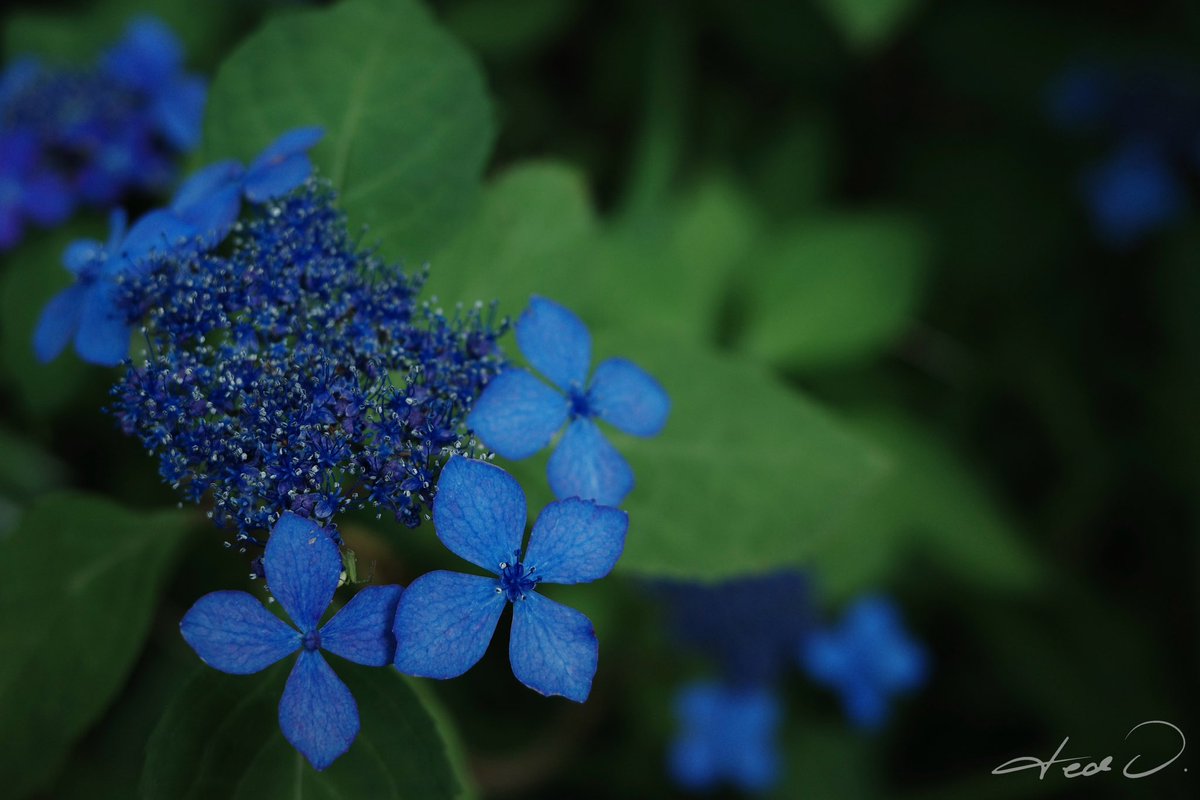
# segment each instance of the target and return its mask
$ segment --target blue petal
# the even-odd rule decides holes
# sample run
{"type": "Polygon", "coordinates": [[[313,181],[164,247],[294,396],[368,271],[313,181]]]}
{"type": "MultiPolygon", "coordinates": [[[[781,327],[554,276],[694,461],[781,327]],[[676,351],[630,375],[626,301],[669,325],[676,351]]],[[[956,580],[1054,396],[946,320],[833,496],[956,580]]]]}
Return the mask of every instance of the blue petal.
{"type": "Polygon", "coordinates": [[[879,728],[887,718],[887,701],[882,692],[876,687],[863,681],[853,681],[842,690],[843,705],[847,716],[855,725],[869,729],[879,728]]]}
{"type": "Polygon", "coordinates": [[[657,435],[666,424],[670,407],[670,400],[665,390],[654,378],[633,363],[623,359],[615,358],[602,362],[594,372],[588,394],[588,404],[593,413],[626,433],[644,437],[657,435]]]}
{"type": "Polygon", "coordinates": [[[619,509],[597,505],[593,502],[572,498],[547,505],[535,522],[523,560],[526,567],[536,567],[536,573],[545,583],[574,584],[594,581],[610,573],[623,551],[629,516],[619,509]]]}
{"type": "Polygon", "coordinates": [[[152,111],[158,130],[176,150],[186,152],[195,149],[200,143],[204,110],[207,97],[207,82],[201,78],[192,76],[183,76],[175,80],[158,94],[152,111]]]}
{"type": "Polygon", "coordinates": [[[477,663],[486,650],[507,600],[495,579],[446,571],[435,571],[419,577],[403,593],[397,610],[394,627],[396,643],[395,667],[402,672],[416,676],[446,679],[460,676],[477,663]]]}
{"type": "Polygon", "coordinates": [[[587,419],[580,418],[571,423],[548,462],[548,476],[550,487],[559,499],[574,497],[593,500],[602,505],[619,506],[634,486],[634,476],[628,464],[606,439],[594,423],[587,419]]]}
{"type": "Polygon", "coordinates": [[[354,662],[370,666],[385,666],[393,661],[395,645],[392,629],[402,589],[399,585],[369,586],[359,591],[320,631],[321,645],[323,649],[354,662]]]}
{"type": "Polygon", "coordinates": [[[284,736],[318,771],[323,770],[349,750],[359,730],[359,717],[357,705],[350,691],[318,652],[305,650],[301,653],[289,677],[279,705],[279,721],[284,736]]]}
{"type": "Polygon", "coordinates": [[[448,549],[479,567],[498,573],[500,563],[511,560],[514,552],[520,549],[526,521],[526,501],[524,493],[516,480],[499,467],[477,460],[454,456],[448,462],[441,473],[433,506],[433,520],[438,537],[448,549]]]}
{"type": "Polygon", "coordinates": [[[284,158],[277,163],[262,167],[251,167],[247,174],[244,184],[245,197],[254,203],[262,203],[284,195],[304,183],[312,171],[312,165],[307,154],[301,153],[284,158]]]}
{"type": "Polygon", "coordinates": [[[104,57],[104,65],[108,73],[118,81],[126,85],[151,92],[179,72],[183,59],[182,48],[172,32],[164,23],[152,17],[141,17],[130,23],[123,38],[104,57]]]}
{"type": "Polygon", "coordinates": [[[73,210],[74,201],[71,190],[67,183],[53,173],[44,173],[30,177],[25,186],[24,207],[29,216],[40,225],[49,226],[60,224],[68,218],[73,210]]]}
{"type": "Polygon", "coordinates": [[[195,236],[195,230],[172,211],[160,209],[146,214],[133,225],[120,245],[120,252],[124,259],[110,259],[109,273],[130,269],[153,252],[168,253],[176,250],[195,236]]]}
{"type": "Polygon", "coordinates": [[[324,130],[319,125],[294,129],[283,134],[271,143],[255,160],[252,164],[251,169],[256,169],[276,165],[290,156],[307,152],[323,138],[324,130]]]}
{"type": "Polygon", "coordinates": [[[342,572],[342,562],[337,546],[324,529],[316,523],[289,512],[283,514],[272,530],[265,549],[264,568],[271,592],[301,631],[308,632],[315,629],[320,618],[332,599],[342,572]]]}
{"type": "Polygon", "coordinates": [[[488,447],[506,458],[517,460],[524,459],[543,449],[568,419],[568,403],[563,395],[545,384],[524,369],[510,369],[497,376],[488,384],[468,417],[468,425],[488,447]]]}
{"type": "Polygon", "coordinates": [[[800,648],[800,660],[804,669],[814,681],[827,685],[838,685],[849,673],[851,666],[845,644],[837,633],[830,631],[817,631],[807,635],[800,648]]]}
{"type": "Polygon", "coordinates": [[[204,248],[213,248],[225,239],[235,223],[240,212],[241,198],[241,188],[239,183],[233,182],[209,196],[203,201],[190,206],[187,213],[181,215],[185,222],[192,227],[204,248]]]}
{"type": "Polygon", "coordinates": [[[560,695],[577,702],[583,702],[587,699],[598,664],[598,644],[591,622],[582,613],[554,602],[533,591],[513,604],[514,608],[510,645],[510,659],[514,674],[523,684],[545,696],[560,695]]]}
{"type": "Polygon", "coordinates": [[[34,332],[33,345],[36,356],[43,363],[49,362],[60,354],[72,337],[79,323],[81,308],[86,290],[82,284],[74,284],[53,297],[42,312],[34,332]]]}
{"type": "Polygon", "coordinates": [[[299,648],[302,640],[297,632],[265,608],[260,601],[243,591],[221,591],[208,594],[199,599],[184,616],[180,624],[182,636],[205,663],[223,672],[234,674],[251,674],[266,668],[299,648]]]}
{"type": "Polygon", "coordinates": [[[516,323],[516,337],[520,350],[533,367],[566,392],[572,387],[583,390],[591,360],[591,337],[586,327],[578,317],[566,308],[543,298],[535,297],[516,323]]]}
{"type": "Polygon", "coordinates": [[[101,276],[94,285],[85,290],[75,342],[76,351],[84,361],[101,366],[118,366],[128,354],[131,330],[117,302],[119,287],[111,279],[101,276]]]}
{"type": "Polygon", "coordinates": [[[64,266],[74,275],[79,276],[90,266],[95,262],[107,256],[106,246],[102,243],[95,240],[83,239],[74,241],[68,245],[63,255],[64,266]]]}
{"type": "Polygon", "coordinates": [[[671,744],[668,759],[668,766],[672,779],[681,787],[694,791],[707,789],[716,785],[718,779],[717,768],[719,762],[708,742],[703,736],[695,733],[685,733],[671,744]]]}
{"type": "Polygon", "coordinates": [[[237,186],[244,171],[242,165],[235,160],[225,160],[210,165],[196,172],[180,186],[172,201],[171,207],[183,220],[189,220],[194,215],[201,212],[201,208],[210,204],[212,198],[232,186],[237,186]]]}

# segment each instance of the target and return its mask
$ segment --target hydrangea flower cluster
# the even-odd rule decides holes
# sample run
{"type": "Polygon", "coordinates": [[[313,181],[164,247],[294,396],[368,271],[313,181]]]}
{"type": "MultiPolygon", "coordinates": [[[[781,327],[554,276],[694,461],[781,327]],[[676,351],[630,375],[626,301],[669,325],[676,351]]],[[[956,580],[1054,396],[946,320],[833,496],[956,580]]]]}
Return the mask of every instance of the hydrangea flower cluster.
{"type": "Polygon", "coordinates": [[[731,686],[715,682],[703,681],[686,685],[676,696],[676,714],[682,730],[671,747],[669,767],[672,777],[683,789],[702,791],[727,782],[747,792],[759,792],[769,789],[776,782],[780,769],[776,738],[783,715],[779,699],[773,691],[760,686],[731,686]]]}
{"type": "Polygon", "coordinates": [[[1100,135],[1114,142],[1107,156],[1083,175],[1082,190],[1096,234],[1111,247],[1130,247],[1178,217],[1187,208],[1187,174],[1200,166],[1200,91],[1195,73],[1167,65],[1134,65],[1123,70],[1096,64],[1076,64],[1055,78],[1048,90],[1048,113],[1055,126],[1074,135],[1100,135]]]}
{"type": "Polygon", "coordinates": [[[63,222],[79,204],[106,207],[135,192],[158,194],[166,190],[175,176],[177,156],[197,147],[207,88],[203,79],[183,71],[183,51],[169,28],[151,17],[133,20],[122,39],[101,55],[98,64],[85,68],[61,68],[26,57],[11,63],[0,76],[0,252],[18,244],[29,223],[48,226],[63,222]]]}
{"type": "Polygon", "coordinates": [[[893,694],[918,688],[925,680],[929,669],[925,651],[905,632],[897,607],[889,599],[878,596],[868,596],[859,600],[848,609],[840,625],[831,629],[815,631],[800,645],[799,652],[801,663],[812,679],[840,693],[847,716],[857,725],[867,728],[878,728],[886,719],[888,697],[893,694]]]}

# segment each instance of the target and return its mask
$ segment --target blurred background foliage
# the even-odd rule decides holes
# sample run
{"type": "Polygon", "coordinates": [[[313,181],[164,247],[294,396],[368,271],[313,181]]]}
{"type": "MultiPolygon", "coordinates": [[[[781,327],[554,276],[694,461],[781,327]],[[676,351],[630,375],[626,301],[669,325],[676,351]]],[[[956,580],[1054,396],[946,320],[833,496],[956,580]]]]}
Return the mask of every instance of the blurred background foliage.
{"type": "MultiPolygon", "coordinates": [[[[499,646],[466,678],[436,686],[365,675],[359,696],[400,698],[372,714],[414,720],[407,740],[379,722],[371,745],[396,756],[436,726],[464,794],[530,797],[672,797],[664,766],[674,688],[709,667],[674,648],[646,582],[660,577],[708,581],[796,566],[808,571],[825,618],[865,591],[889,592],[930,654],[933,675],[877,735],[851,729],[830,696],[791,676],[778,798],[939,798],[1192,796],[1195,782],[1174,768],[1138,784],[1105,774],[1081,786],[1056,776],[988,774],[1014,755],[1049,756],[1066,735],[1080,753],[1115,753],[1133,724],[1159,718],[1196,731],[1200,459],[1200,221],[1192,206],[1131,248],[1110,248],[1090,223],[1080,178],[1104,152],[1101,142],[1064,135],[1046,117],[1047,88],[1062,71],[1088,59],[1121,68],[1151,58],[1197,66],[1200,11],[1194,4],[895,0],[670,1],[440,0],[429,5],[356,0],[312,11],[300,3],[101,0],[32,4],[4,11],[3,54],[86,61],[138,12],[157,13],[183,38],[191,66],[213,76],[201,162],[252,154],[291,125],[322,123],[330,133],[313,155],[357,227],[389,257],[431,266],[429,291],[445,304],[496,298],[514,316],[534,292],[569,304],[594,329],[597,358],[624,354],[651,370],[673,394],[673,419],[660,439],[618,441],[638,474],[628,548],[614,579],[554,594],[591,616],[603,647],[593,698],[581,708],[539,698],[512,683],[499,646]]],[[[102,414],[108,376],[69,358],[38,366],[28,344],[39,308],[70,279],[58,262],[64,243],[105,230],[99,215],[36,234],[0,259],[0,702],[0,775],[7,796],[174,796],[191,779],[217,796],[247,774],[238,791],[273,798],[271,751],[245,744],[176,753],[163,743],[213,730],[257,730],[258,717],[189,716],[186,697],[215,698],[174,631],[180,615],[203,591],[245,587],[247,568],[193,510],[179,511],[145,455],[102,414]],[[104,528],[132,531],[115,557],[87,543],[104,528]]],[[[375,580],[404,582],[451,561],[429,535],[365,517],[344,522],[344,535],[375,580]]],[[[512,465],[537,510],[546,500],[543,458],[512,465]]],[[[312,791],[354,791],[354,764],[312,791]]],[[[409,796],[436,796],[441,765],[427,783],[400,784],[409,796]]]]}

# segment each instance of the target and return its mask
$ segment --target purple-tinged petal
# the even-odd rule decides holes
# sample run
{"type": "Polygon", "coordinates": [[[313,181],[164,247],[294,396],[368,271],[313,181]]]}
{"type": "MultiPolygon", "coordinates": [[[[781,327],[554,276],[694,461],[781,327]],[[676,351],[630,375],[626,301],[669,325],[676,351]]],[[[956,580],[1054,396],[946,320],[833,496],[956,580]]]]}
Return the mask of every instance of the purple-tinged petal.
{"type": "Polygon", "coordinates": [[[201,597],[184,616],[180,624],[182,636],[202,660],[211,667],[230,674],[250,674],[263,670],[301,647],[301,638],[297,632],[266,609],[258,599],[243,591],[217,591],[201,597]]]}
{"type": "Polygon", "coordinates": [[[618,507],[635,485],[632,470],[624,459],[607,440],[595,424],[589,420],[581,418],[571,423],[548,462],[548,478],[551,489],[559,499],[574,497],[593,500],[602,505],[618,507]]]}
{"type": "Polygon", "coordinates": [[[468,425],[488,447],[506,458],[517,460],[527,458],[547,446],[554,435],[566,422],[568,414],[568,401],[561,393],[543,383],[524,369],[510,369],[500,374],[489,383],[477,401],[468,418],[468,425]]]}
{"type": "Polygon", "coordinates": [[[265,549],[264,568],[270,590],[299,629],[305,633],[315,630],[320,618],[332,599],[342,572],[342,561],[338,548],[325,529],[313,521],[288,512],[283,514],[272,530],[265,549]]]}
{"type": "Polygon", "coordinates": [[[573,584],[590,582],[603,577],[612,570],[623,551],[629,516],[619,509],[597,505],[591,501],[572,498],[547,505],[535,522],[523,560],[526,567],[536,567],[536,574],[545,583],[573,584]]]}
{"type": "Polygon", "coordinates": [[[445,679],[460,676],[477,663],[487,649],[507,600],[496,579],[445,571],[435,571],[419,577],[404,592],[400,599],[393,628],[396,641],[395,667],[400,671],[415,676],[445,679]]]}
{"type": "Polygon", "coordinates": [[[78,326],[86,288],[80,284],[74,284],[53,297],[42,312],[34,332],[33,341],[34,352],[40,362],[46,363],[57,357],[70,341],[78,326]]]}
{"type": "Polygon", "coordinates": [[[357,705],[350,691],[318,651],[304,650],[300,655],[288,679],[279,706],[279,722],[285,738],[319,771],[323,770],[348,751],[357,735],[360,725],[357,705]]]}
{"type": "Polygon", "coordinates": [[[666,423],[670,408],[669,396],[658,381],[633,363],[624,359],[614,358],[602,362],[594,372],[588,394],[588,406],[595,415],[630,435],[645,437],[657,435],[666,423]]]}
{"type": "Polygon", "coordinates": [[[437,535],[448,549],[475,565],[497,573],[500,563],[511,560],[514,552],[520,549],[526,521],[526,501],[524,493],[516,480],[499,467],[477,460],[454,455],[448,462],[441,473],[433,506],[433,519],[437,535]]]}
{"type": "Polygon", "coordinates": [[[78,354],[85,362],[101,366],[118,366],[128,355],[131,330],[118,304],[118,286],[113,280],[102,276],[96,283],[86,289],[83,296],[79,323],[75,338],[75,347],[78,354]]]}
{"type": "Polygon", "coordinates": [[[392,630],[402,589],[399,585],[369,586],[359,591],[320,631],[321,648],[356,663],[371,666],[386,666],[394,660],[395,642],[392,630]]]}
{"type": "Polygon", "coordinates": [[[532,366],[564,391],[584,388],[591,359],[591,336],[583,322],[571,311],[560,305],[544,298],[534,297],[515,325],[519,349],[532,366]]]}
{"type": "Polygon", "coordinates": [[[513,604],[514,608],[510,645],[510,659],[514,674],[521,683],[546,696],[560,695],[576,702],[583,702],[587,699],[598,664],[598,644],[591,622],[582,613],[554,602],[533,591],[513,604]]]}
{"type": "Polygon", "coordinates": [[[22,176],[30,172],[37,163],[41,154],[36,135],[31,131],[23,129],[16,129],[0,132],[0,174],[6,174],[16,176],[22,176]]]}
{"type": "Polygon", "coordinates": [[[247,199],[256,203],[263,203],[286,194],[304,183],[312,171],[312,164],[307,154],[299,153],[285,158],[268,166],[252,167],[247,173],[244,185],[244,192],[247,199]]]}

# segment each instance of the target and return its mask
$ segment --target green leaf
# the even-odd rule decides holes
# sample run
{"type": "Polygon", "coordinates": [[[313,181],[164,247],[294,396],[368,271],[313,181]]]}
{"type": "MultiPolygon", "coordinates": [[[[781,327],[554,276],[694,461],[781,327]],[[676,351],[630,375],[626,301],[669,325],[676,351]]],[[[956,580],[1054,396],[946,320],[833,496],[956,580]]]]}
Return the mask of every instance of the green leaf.
{"type": "Polygon", "coordinates": [[[23,515],[18,530],[0,542],[0,637],[6,654],[0,662],[0,738],[6,743],[0,754],[0,780],[8,797],[21,797],[47,786],[72,743],[101,715],[128,675],[147,635],[156,597],[184,535],[186,517],[178,512],[146,514],[127,510],[105,500],[77,494],[46,495],[23,515]]]}
{"type": "Polygon", "coordinates": [[[286,742],[278,726],[278,705],[291,659],[263,674],[232,677],[204,667],[180,691],[163,716],[150,741],[141,786],[143,800],[180,800],[218,798],[241,800],[368,798],[374,800],[457,797],[459,790],[435,723],[405,678],[391,668],[366,668],[335,659],[330,660],[357,699],[362,727],[351,749],[324,772],[317,772],[286,742]]]}
{"type": "MultiPolygon", "coordinates": [[[[667,335],[622,328],[620,332],[596,331],[596,360],[618,355],[629,358],[656,376],[672,397],[671,417],[661,436],[641,440],[606,429],[613,444],[629,459],[638,483],[624,505],[631,517],[626,550],[616,569],[628,574],[710,580],[793,565],[810,565],[822,539],[844,529],[839,523],[853,505],[862,501],[885,467],[881,457],[803,396],[780,383],[759,366],[742,359],[679,343],[667,335]]],[[[545,484],[544,458],[521,462],[515,470],[536,493],[545,484]]],[[[545,494],[534,494],[533,504],[545,499],[545,494]]]]}
{"type": "Polygon", "coordinates": [[[853,48],[860,51],[870,51],[878,48],[894,36],[905,19],[913,13],[919,4],[919,0],[819,0],[826,12],[841,30],[842,34],[853,48]]]}
{"type": "Polygon", "coordinates": [[[1027,592],[1036,590],[1046,578],[1043,565],[1004,511],[972,473],[972,469],[929,430],[895,412],[878,411],[857,415],[850,428],[889,453],[893,468],[870,503],[858,506],[845,523],[859,538],[840,541],[831,539],[824,587],[831,595],[843,597],[885,579],[913,555],[937,566],[941,572],[966,583],[993,591],[1027,592]]]}
{"type": "Polygon", "coordinates": [[[12,497],[29,497],[61,485],[65,477],[65,468],[63,464],[32,442],[0,428],[0,494],[12,497]]]}
{"type": "Polygon", "coordinates": [[[906,218],[882,215],[821,217],[807,222],[767,245],[754,258],[754,280],[745,285],[747,319],[739,341],[742,348],[756,357],[785,368],[801,368],[869,357],[886,347],[908,323],[917,305],[930,249],[922,229],[906,218]]]}
{"type": "Polygon", "coordinates": [[[527,162],[508,169],[490,184],[477,211],[455,239],[432,259],[427,290],[445,303],[500,300],[502,312],[515,316],[523,309],[532,293],[544,293],[552,282],[568,283],[562,276],[572,267],[572,255],[592,241],[596,231],[596,221],[583,177],[574,169],[551,162],[527,162]]]}
{"type": "Polygon", "coordinates": [[[426,9],[412,0],[351,0],[333,6],[277,16],[248,38],[223,64],[213,84],[206,116],[204,153],[209,161],[225,157],[251,158],[283,132],[299,126],[320,125],[327,135],[312,153],[323,175],[333,182],[352,226],[368,225],[367,242],[379,241],[388,255],[415,263],[430,256],[463,221],[477,199],[479,182],[494,136],[490,104],[479,67],[467,51],[431,19],[426,9]]]}
{"type": "Polygon", "coordinates": [[[71,284],[74,279],[62,265],[62,253],[71,241],[81,238],[104,239],[107,233],[97,220],[81,220],[54,231],[34,233],[27,242],[0,258],[0,367],[4,368],[0,379],[14,387],[13,393],[25,412],[36,417],[49,416],[65,407],[87,380],[90,373],[98,371],[78,359],[71,345],[49,365],[38,362],[33,351],[33,333],[43,308],[58,292],[71,284]]]}

